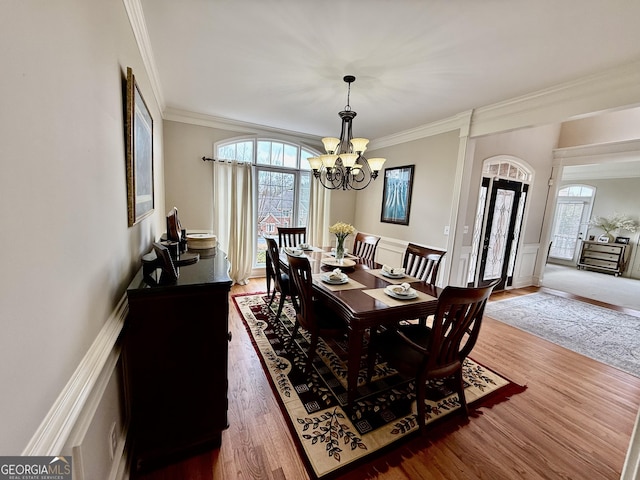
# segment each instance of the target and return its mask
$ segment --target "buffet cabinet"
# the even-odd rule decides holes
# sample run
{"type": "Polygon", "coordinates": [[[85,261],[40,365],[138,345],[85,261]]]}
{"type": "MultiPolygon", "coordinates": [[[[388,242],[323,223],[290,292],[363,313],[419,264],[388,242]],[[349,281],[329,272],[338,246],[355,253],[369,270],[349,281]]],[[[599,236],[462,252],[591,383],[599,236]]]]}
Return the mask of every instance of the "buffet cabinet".
{"type": "Polygon", "coordinates": [[[229,332],[228,323],[228,301],[231,284],[228,260],[223,252],[214,249],[202,253],[195,264],[179,267],[178,278],[167,281],[162,278],[162,269],[141,269],[127,289],[129,312],[123,335],[123,373],[127,406],[130,423],[130,441],[132,457],[131,477],[220,446],[222,431],[227,428],[228,386],[227,373],[229,332]]]}
{"type": "Polygon", "coordinates": [[[613,243],[602,243],[594,241],[583,241],[582,244],[580,258],[578,264],[578,269],[590,269],[603,272],[611,273],[618,277],[625,271],[628,255],[629,244],[613,243]]]}

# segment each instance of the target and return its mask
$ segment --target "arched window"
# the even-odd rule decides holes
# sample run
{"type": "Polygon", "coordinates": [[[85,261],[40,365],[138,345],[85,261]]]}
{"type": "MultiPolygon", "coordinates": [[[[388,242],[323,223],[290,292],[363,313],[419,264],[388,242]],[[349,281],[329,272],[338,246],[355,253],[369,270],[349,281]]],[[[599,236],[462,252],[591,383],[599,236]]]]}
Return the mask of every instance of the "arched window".
{"type": "Polygon", "coordinates": [[[298,226],[306,226],[308,222],[311,172],[307,158],[320,155],[319,153],[297,144],[285,141],[264,138],[226,140],[215,145],[216,156],[217,160],[233,160],[252,163],[257,167],[254,177],[253,194],[257,215],[257,221],[255,262],[258,267],[264,266],[266,257],[266,243],[263,236],[274,236],[277,232],[277,227],[298,226]]]}

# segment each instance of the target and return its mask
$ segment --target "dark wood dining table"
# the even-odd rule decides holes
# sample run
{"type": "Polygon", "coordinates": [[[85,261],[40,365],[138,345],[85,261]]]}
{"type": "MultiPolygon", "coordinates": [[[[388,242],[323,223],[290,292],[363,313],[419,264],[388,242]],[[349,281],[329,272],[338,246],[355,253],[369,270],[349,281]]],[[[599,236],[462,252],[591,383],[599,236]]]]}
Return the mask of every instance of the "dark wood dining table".
{"type": "MultiPolygon", "coordinates": [[[[381,272],[383,265],[350,256],[345,258],[354,262],[354,266],[344,266],[328,265],[324,262],[335,262],[328,248],[315,248],[304,253],[309,259],[314,278],[313,285],[318,298],[335,311],[346,323],[348,332],[347,389],[347,405],[350,409],[357,399],[358,379],[364,336],[367,329],[394,324],[402,320],[411,320],[435,314],[437,299],[440,289],[414,278],[391,279],[383,276],[381,272]],[[418,293],[418,298],[410,300],[400,300],[392,298],[382,291],[386,286],[407,282],[418,293]],[[339,267],[349,278],[348,284],[334,285],[323,282],[320,277],[322,273],[330,272],[339,267]]],[[[284,271],[288,271],[288,260],[285,252],[281,249],[280,264],[284,271]]]]}

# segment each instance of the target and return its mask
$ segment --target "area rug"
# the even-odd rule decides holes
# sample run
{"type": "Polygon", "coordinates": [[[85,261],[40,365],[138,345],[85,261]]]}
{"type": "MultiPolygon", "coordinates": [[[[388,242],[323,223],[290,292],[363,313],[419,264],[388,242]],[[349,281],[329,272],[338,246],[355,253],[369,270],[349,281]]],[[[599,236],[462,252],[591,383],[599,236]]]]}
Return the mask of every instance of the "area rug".
{"type": "Polygon", "coordinates": [[[586,356],[636,376],[640,376],[640,318],[591,304],[542,292],[538,292],[518,297],[488,303],[485,310],[485,315],[528,332],[586,356]]]}
{"type": "MultiPolygon", "coordinates": [[[[367,384],[363,375],[358,381],[359,385],[357,405],[351,414],[346,414],[346,339],[324,341],[320,339],[311,374],[304,373],[308,340],[308,333],[301,328],[294,342],[290,342],[295,312],[290,302],[286,303],[280,318],[276,319],[277,299],[269,309],[267,294],[233,295],[234,302],[243,319],[270,382],[311,476],[315,478],[330,478],[359,465],[419,432],[416,421],[415,386],[413,381],[402,376],[382,362],[378,363],[371,383],[367,384]]],[[[471,411],[481,406],[490,406],[524,390],[491,370],[469,359],[464,364],[465,394],[471,411]]],[[[427,419],[428,423],[461,420],[461,415],[449,415],[460,407],[457,396],[444,382],[433,382],[429,389],[427,405],[427,419]]],[[[366,357],[362,358],[362,366],[366,366],[366,357]]]]}

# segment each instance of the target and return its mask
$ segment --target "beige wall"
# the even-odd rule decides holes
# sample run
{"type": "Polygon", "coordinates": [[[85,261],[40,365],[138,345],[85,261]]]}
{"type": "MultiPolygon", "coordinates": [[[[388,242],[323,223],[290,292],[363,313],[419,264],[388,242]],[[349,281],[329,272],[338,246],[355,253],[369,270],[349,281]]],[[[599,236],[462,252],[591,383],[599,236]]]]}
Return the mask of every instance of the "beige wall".
{"type": "Polygon", "coordinates": [[[211,231],[213,224],[212,162],[203,162],[202,157],[210,158],[214,156],[213,147],[215,142],[243,135],[242,133],[171,121],[165,121],[164,128],[165,156],[166,198],[167,208],[177,207],[183,228],[190,230],[200,230],[211,231]]]}
{"type": "Polygon", "coordinates": [[[60,0],[49,2],[25,0],[0,4],[0,50],[2,107],[0,111],[0,196],[2,207],[0,263],[3,269],[0,278],[0,383],[3,392],[0,396],[0,455],[20,454],[75,370],[125,290],[144,253],[163,228],[164,196],[162,125],[161,117],[121,0],[60,0]],[[123,80],[127,66],[131,66],[154,119],[156,213],[130,229],[127,225],[123,111],[123,80]]]}
{"type": "Polygon", "coordinates": [[[444,234],[444,228],[449,222],[453,201],[455,176],[459,143],[459,134],[457,130],[421,139],[368,152],[366,156],[388,158],[383,169],[408,165],[415,165],[413,189],[409,225],[405,226],[380,222],[384,176],[384,172],[366,189],[357,193],[357,201],[355,215],[355,226],[360,230],[395,239],[443,248],[447,246],[447,238],[444,234]]]}
{"type": "Polygon", "coordinates": [[[576,146],[625,141],[640,138],[640,108],[629,109],[595,115],[584,118],[563,123],[557,147],[562,148],[576,146]]]}
{"type": "MultiPolygon", "coordinates": [[[[509,155],[524,161],[531,167],[534,173],[533,183],[531,184],[525,213],[526,219],[522,234],[523,243],[539,243],[543,223],[548,190],[548,181],[551,176],[553,158],[552,153],[556,146],[559,133],[560,125],[549,125],[542,127],[523,129],[481,137],[475,140],[474,162],[472,178],[472,190],[476,193],[470,197],[470,207],[467,211],[466,225],[473,226],[475,213],[477,206],[477,193],[480,187],[483,160],[500,155],[509,155]]],[[[467,246],[471,244],[471,236],[465,238],[467,246]]]]}

